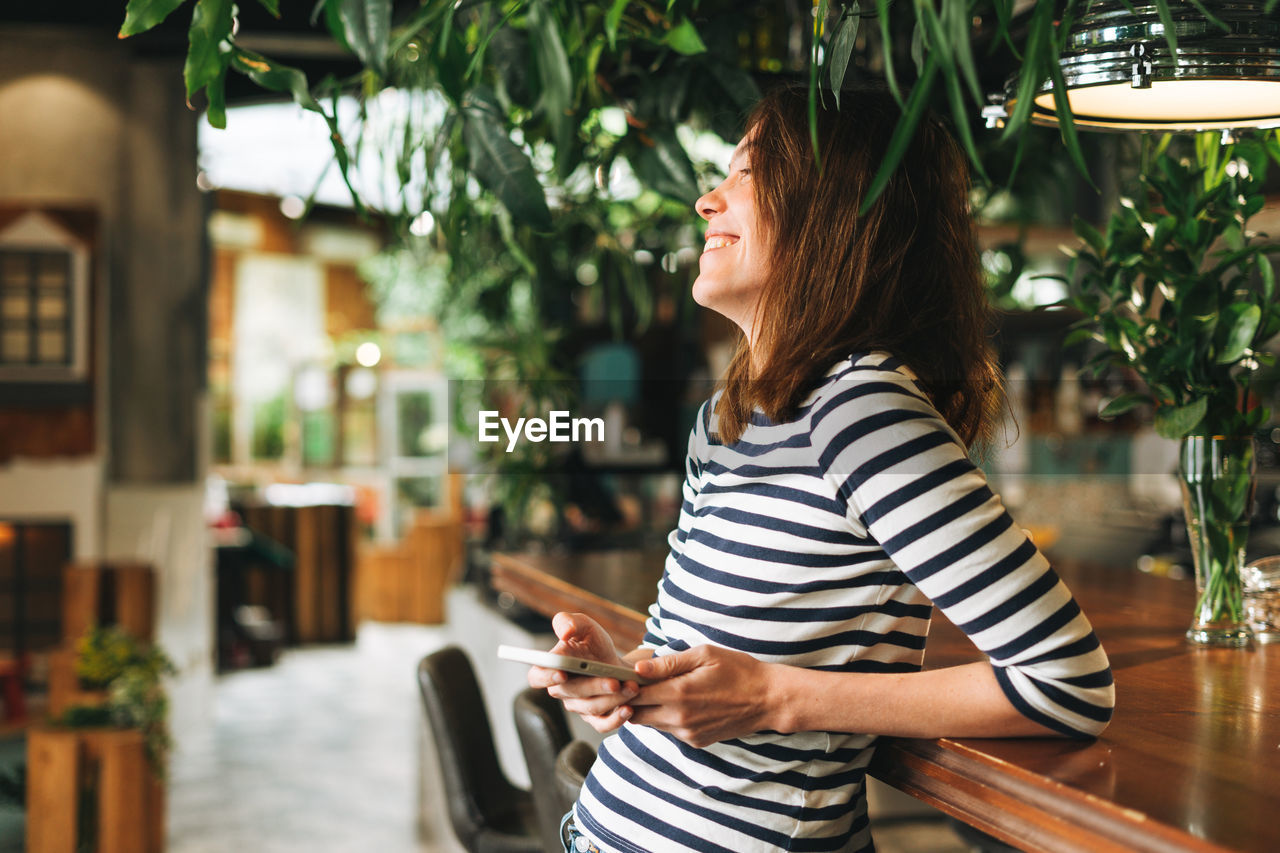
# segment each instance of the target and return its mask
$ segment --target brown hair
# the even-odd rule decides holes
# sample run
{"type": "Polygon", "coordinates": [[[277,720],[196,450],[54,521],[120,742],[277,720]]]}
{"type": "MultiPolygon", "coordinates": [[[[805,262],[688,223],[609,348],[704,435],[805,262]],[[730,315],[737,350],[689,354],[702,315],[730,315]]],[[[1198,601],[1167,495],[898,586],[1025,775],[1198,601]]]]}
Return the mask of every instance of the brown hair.
{"type": "Polygon", "coordinates": [[[756,307],[755,362],[744,338],[726,374],[724,392],[717,409],[720,439],[732,443],[741,437],[755,405],[776,422],[789,419],[826,370],[837,361],[854,353],[885,350],[907,363],[935,407],[967,444],[987,436],[999,386],[998,371],[986,337],[989,313],[968,206],[968,172],[966,159],[944,126],[932,115],[922,118],[901,164],[865,215],[857,214],[901,112],[896,100],[885,91],[868,89],[842,92],[840,109],[820,103],[817,118],[821,171],[816,166],[810,134],[807,90],[787,85],[764,95],[747,120],[748,133],[755,132],[749,154],[756,212],[771,243],[772,268],[756,307]]]}

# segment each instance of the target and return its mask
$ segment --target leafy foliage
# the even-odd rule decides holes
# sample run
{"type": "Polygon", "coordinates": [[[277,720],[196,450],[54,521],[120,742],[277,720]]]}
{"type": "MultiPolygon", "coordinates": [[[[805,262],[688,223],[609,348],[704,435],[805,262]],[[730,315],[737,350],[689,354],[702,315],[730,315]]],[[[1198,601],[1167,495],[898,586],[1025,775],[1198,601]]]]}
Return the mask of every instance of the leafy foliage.
{"type": "Polygon", "coordinates": [[[1131,367],[1146,384],[1147,392],[1123,395],[1110,403],[1104,413],[1112,417],[1143,403],[1154,403],[1156,431],[1169,439],[1190,435],[1249,435],[1266,422],[1269,413],[1248,396],[1251,377],[1260,364],[1274,364],[1274,355],[1261,351],[1262,344],[1280,331],[1280,305],[1275,298],[1274,273],[1269,255],[1280,250],[1280,245],[1247,231],[1248,220],[1264,206],[1263,184],[1269,160],[1280,162],[1280,139],[1272,131],[1222,146],[1216,133],[1195,136],[1191,149],[1183,153],[1169,135],[1147,144],[1136,194],[1122,202],[1101,231],[1077,218],[1074,229],[1084,243],[1069,264],[1070,304],[1085,315],[1067,342],[1094,339],[1105,347],[1091,363],[1099,372],[1110,366],[1131,367]]]}
{"type": "Polygon", "coordinates": [[[174,665],[158,647],[147,645],[116,626],[104,628],[93,626],[76,643],[75,673],[86,684],[108,690],[107,701],[101,706],[70,706],[57,721],[66,726],[85,727],[110,725],[140,729],[143,734],[148,758],[157,774],[164,776],[165,758],[170,742],[167,725],[168,699],[160,679],[176,673],[174,665]]]}
{"type": "MultiPolygon", "coordinates": [[[[530,131],[553,144],[556,176],[563,181],[584,158],[577,131],[592,109],[611,103],[627,109],[645,136],[697,113],[698,101],[743,107],[755,87],[731,59],[757,26],[739,4],[712,0],[424,0],[402,21],[396,21],[393,0],[319,0],[313,18],[324,23],[336,43],[353,52],[365,70],[348,80],[325,80],[313,86],[299,72],[265,56],[251,55],[234,42],[229,0],[195,0],[186,73],[189,97],[203,88],[210,104],[209,121],[224,126],[223,91],[228,70],[248,74],[267,89],[292,95],[303,108],[321,113],[329,124],[339,169],[347,177],[352,145],[337,128],[333,110],[322,105],[321,94],[357,90],[372,95],[387,87],[423,84],[443,91],[456,111],[478,85],[492,88],[505,112],[505,129],[530,131]],[[417,73],[406,75],[406,63],[421,63],[417,73]],[[656,97],[666,109],[649,109],[656,97]]],[[[1030,141],[1026,132],[1035,90],[1052,81],[1062,140],[1073,164],[1088,178],[1084,154],[1063,89],[1059,59],[1071,23],[1086,4],[1081,0],[1037,4],[1020,11],[1016,0],[880,0],[865,7],[855,0],[818,0],[807,42],[814,106],[825,83],[837,103],[855,54],[873,51],[884,78],[905,107],[898,131],[876,174],[868,204],[898,166],[925,108],[944,103],[979,175],[985,169],[970,124],[986,103],[977,43],[989,54],[1005,48],[1018,61],[1017,104],[1004,126],[1002,141],[1017,146],[1012,161],[1020,163],[1030,141]],[[905,98],[904,66],[895,56],[896,46],[910,40],[915,92],[905,98]],[[872,38],[860,37],[861,20],[875,16],[880,26],[872,38]]],[[[122,38],[155,27],[186,0],[128,0],[122,38]]],[[[542,213],[528,186],[504,196],[518,220],[541,222],[542,213]]],[[[480,178],[492,162],[462,158],[457,164],[480,178]]],[[[687,168],[682,153],[662,159],[676,177],[687,168]]],[[[688,194],[685,182],[663,180],[660,192],[688,194]]],[[[1162,19],[1170,18],[1169,0],[1154,0],[1162,19]]],[[[258,0],[271,14],[278,14],[278,0],[258,0]]],[[[1169,49],[1176,49],[1176,30],[1165,27],[1169,49]]],[[[510,172],[523,170],[504,157],[510,172]]]]}

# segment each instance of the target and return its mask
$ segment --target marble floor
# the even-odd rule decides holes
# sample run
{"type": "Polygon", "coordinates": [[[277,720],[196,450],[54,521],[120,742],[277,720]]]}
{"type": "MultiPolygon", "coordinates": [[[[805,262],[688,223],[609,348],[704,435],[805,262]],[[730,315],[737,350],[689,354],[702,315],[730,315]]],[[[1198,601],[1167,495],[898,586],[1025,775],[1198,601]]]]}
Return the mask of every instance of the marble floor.
{"type": "Polygon", "coordinates": [[[365,624],[354,645],[298,649],[286,652],[274,666],[220,676],[211,732],[178,744],[173,756],[168,811],[170,853],[360,853],[417,853],[435,849],[419,843],[417,830],[419,706],[414,675],[418,659],[447,641],[443,630],[419,626],[365,624]]]}
{"type": "MultiPolygon", "coordinates": [[[[354,645],[289,650],[274,667],[228,674],[219,679],[210,730],[177,744],[173,754],[168,808],[170,853],[448,853],[455,847],[421,839],[418,824],[420,799],[431,800],[433,781],[420,774],[420,714],[414,674],[419,657],[450,641],[448,629],[406,625],[364,624],[354,645]]],[[[880,853],[964,853],[969,849],[943,822],[912,821],[883,826],[876,833],[880,853]]]]}

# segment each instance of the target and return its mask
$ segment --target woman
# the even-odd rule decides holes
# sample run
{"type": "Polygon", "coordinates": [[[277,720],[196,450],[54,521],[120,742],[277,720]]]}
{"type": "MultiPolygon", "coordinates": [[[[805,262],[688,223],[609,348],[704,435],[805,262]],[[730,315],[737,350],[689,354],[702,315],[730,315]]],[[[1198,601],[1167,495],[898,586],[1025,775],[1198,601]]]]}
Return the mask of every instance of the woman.
{"type": "Polygon", "coordinates": [[[696,202],[708,226],[693,297],[739,324],[745,336],[720,392],[704,406],[690,438],[682,510],[642,647],[620,658],[603,629],[582,614],[557,614],[555,652],[632,665],[650,687],[533,668],[528,676],[601,732],[610,732],[565,828],[567,840],[604,851],[872,850],[863,784],[876,736],[1097,736],[1110,718],[1114,695],[1109,664],[1087,620],[1049,565],[1004,510],[965,451],[987,428],[999,379],[985,340],[987,311],[967,205],[967,164],[937,120],[923,121],[900,168],[864,217],[856,214],[900,112],[884,92],[847,92],[840,111],[819,110],[820,169],[814,163],[805,91],[789,87],[767,95],[753,112],[724,182],[696,202]],[[988,655],[988,662],[921,672],[932,601],[988,655]]]}

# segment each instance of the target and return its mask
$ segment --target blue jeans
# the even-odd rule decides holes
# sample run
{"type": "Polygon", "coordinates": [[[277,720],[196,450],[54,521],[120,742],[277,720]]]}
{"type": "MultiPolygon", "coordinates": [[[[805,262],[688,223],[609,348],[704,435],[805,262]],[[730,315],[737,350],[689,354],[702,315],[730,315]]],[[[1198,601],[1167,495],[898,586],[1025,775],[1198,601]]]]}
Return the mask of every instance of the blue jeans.
{"type": "Polygon", "coordinates": [[[573,820],[573,813],[571,809],[562,819],[561,826],[561,839],[564,846],[565,853],[599,853],[599,849],[577,830],[573,820]]]}

